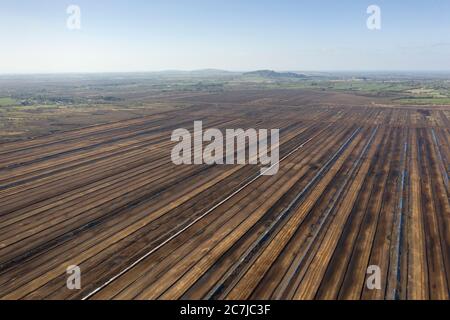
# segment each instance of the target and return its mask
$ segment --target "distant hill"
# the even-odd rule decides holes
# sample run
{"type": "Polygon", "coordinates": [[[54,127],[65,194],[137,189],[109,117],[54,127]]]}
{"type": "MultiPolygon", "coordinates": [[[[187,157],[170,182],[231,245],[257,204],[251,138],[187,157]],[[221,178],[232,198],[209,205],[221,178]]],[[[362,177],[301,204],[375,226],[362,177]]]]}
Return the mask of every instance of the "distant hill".
{"type": "Polygon", "coordinates": [[[247,72],[243,74],[244,76],[253,77],[259,77],[273,79],[304,79],[309,77],[307,75],[291,72],[278,72],[271,70],[256,70],[258,71],[247,72]]]}

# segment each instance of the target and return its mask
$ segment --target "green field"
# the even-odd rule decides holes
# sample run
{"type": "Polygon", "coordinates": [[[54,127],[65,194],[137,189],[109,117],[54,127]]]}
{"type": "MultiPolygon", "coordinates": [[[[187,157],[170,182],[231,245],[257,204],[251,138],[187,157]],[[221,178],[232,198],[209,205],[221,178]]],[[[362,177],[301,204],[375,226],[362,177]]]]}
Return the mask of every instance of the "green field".
{"type": "Polygon", "coordinates": [[[407,98],[396,100],[398,102],[402,104],[425,105],[450,105],[450,98],[446,97],[445,98],[437,97],[419,97],[417,98],[407,98]]]}
{"type": "Polygon", "coordinates": [[[17,104],[17,101],[16,100],[9,97],[0,97],[0,106],[11,106],[17,104]]]}

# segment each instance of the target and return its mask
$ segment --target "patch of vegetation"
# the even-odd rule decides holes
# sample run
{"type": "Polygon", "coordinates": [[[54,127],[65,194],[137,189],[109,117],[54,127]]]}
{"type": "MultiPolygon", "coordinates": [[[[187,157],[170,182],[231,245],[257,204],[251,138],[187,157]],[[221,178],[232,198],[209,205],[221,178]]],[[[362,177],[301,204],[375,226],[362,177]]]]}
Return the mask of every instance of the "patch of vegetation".
{"type": "Polygon", "coordinates": [[[396,100],[396,102],[398,102],[402,104],[423,105],[450,105],[450,98],[446,97],[442,98],[436,97],[429,97],[431,98],[423,97],[410,97],[408,98],[404,98],[396,100]]]}
{"type": "Polygon", "coordinates": [[[8,97],[0,97],[0,105],[1,107],[6,106],[11,106],[17,104],[17,101],[15,99],[8,97]]]}

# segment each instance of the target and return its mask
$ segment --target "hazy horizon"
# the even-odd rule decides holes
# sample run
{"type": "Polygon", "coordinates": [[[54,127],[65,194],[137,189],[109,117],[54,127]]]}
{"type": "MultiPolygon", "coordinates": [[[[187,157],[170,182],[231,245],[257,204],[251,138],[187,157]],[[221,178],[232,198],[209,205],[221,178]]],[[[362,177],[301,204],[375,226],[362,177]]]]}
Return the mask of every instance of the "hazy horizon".
{"type": "Polygon", "coordinates": [[[384,0],[340,1],[323,0],[319,1],[244,1],[232,0],[222,3],[217,1],[195,0],[187,2],[179,0],[129,1],[45,0],[39,1],[26,0],[18,2],[3,0],[0,21],[4,50],[0,50],[0,74],[129,73],[137,73],[215,69],[238,72],[266,69],[281,71],[327,72],[450,72],[450,1],[388,1],[384,0]],[[368,30],[366,23],[369,16],[367,7],[375,4],[381,9],[381,30],[368,30]],[[67,20],[71,15],[66,12],[69,5],[78,5],[81,11],[79,30],[69,30],[67,20]]]}
{"type": "Polygon", "coordinates": [[[82,72],[74,71],[48,72],[30,72],[0,73],[0,76],[25,76],[29,75],[33,76],[70,75],[81,75],[124,74],[158,74],[181,73],[192,73],[213,70],[220,72],[227,72],[231,74],[241,74],[249,72],[268,70],[282,73],[286,72],[320,74],[333,74],[337,75],[342,74],[396,74],[400,75],[415,74],[441,74],[450,75],[450,70],[381,70],[289,70],[291,69],[281,70],[268,68],[260,69],[236,70],[230,70],[211,68],[204,68],[202,69],[185,70],[179,69],[153,70],[123,71],[86,71],[82,72]]]}
{"type": "Polygon", "coordinates": [[[450,70],[402,70],[304,70],[282,69],[265,68],[241,70],[230,70],[214,68],[203,68],[199,69],[172,69],[150,70],[111,71],[72,71],[50,72],[28,72],[0,73],[0,76],[25,76],[29,75],[33,76],[70,75],[91,75],[114,74],[120,75],[123,74],[134,74],[138,75],[153,74],[172,74],[183,73],[187,74],[192,73],[199,73],[204,72],[206,75],[209,71],[213,74],[215,72],[220,73],[220,72],[232,74],[241,74],[259,71],[272,71],[280,73],[290,72],[302,74],[302,73],[311,75],[315,74],[320,75],[326,75],[353,74],[357,75],[372,74],[395,74],[402,75],[415,74],[419,75],[428,74],[433,74],[450,75],[450,70]]]}

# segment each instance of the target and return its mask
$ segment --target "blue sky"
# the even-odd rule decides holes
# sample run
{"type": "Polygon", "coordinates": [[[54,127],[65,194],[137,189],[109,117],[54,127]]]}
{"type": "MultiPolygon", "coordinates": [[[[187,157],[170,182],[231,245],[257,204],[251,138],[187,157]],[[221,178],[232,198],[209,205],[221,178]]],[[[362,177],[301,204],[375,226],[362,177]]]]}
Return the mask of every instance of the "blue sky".
{"type": "Polygon", "coordinates": [[[0,52],[0,73],[147,71],[174,69],[189,70],[207,68],[217,68],[231,70],[250,70],[266,68],[281,70],[450,70],[450,0],[369,0],[221,0],[57,0],[0,0],[0,34],[2,46],[0,52]],[[381,30],[373,31],[366,28],[367,6],[377,4],[381,9],[381,30]],[[81,8],[81,30],[70,30],[66,28],[67,8],[72,3],[81,8]]]}

